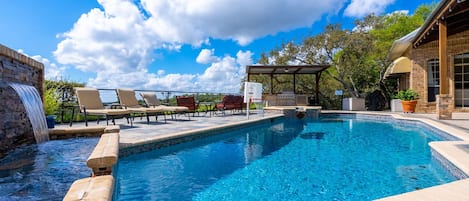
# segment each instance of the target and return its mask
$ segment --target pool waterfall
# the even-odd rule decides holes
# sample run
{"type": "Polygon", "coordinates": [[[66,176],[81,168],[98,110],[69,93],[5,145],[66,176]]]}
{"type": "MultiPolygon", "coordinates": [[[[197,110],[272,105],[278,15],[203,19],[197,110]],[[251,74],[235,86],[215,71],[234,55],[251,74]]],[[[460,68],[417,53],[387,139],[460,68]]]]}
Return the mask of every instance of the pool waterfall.
{"type": "Polygon", "coordinates": [[[36,88],[33,86],[10,82],[9,85],[11,87],[16,91],[22,102],[24,106],[33,129],[35,139],[37,144],[38,143],[44,142],[49,140],[48,129],[42,102],[41,98],[36,88]]]}

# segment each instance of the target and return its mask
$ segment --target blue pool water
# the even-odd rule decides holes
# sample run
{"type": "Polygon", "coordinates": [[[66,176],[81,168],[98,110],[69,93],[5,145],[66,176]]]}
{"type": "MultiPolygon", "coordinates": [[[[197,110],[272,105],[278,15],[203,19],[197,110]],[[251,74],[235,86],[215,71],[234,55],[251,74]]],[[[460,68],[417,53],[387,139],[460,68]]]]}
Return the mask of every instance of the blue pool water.
{"type": "Polygon", "coordinates": [[[44,143],[31,145],[16,149],[6,157],[0,161],[0,200],[4,201],[15,200],[45,200],[49,201],[56,200],[62,200],[73,181],[90,176],[91,170],[86,165],[86,161],[100,138],[77,138],[73,139],[48,141],[44,143]]]}
{"type": "Polygon", "coordinates": [[[431,158],[428,142],[439,139],[424,129],[394,126],[387,123],[349,118],[333,119],[325,119],[310,122],[291,120],[280,120],[267,124],[254,126],[162,149],[129,156],[119,160],[116,177],[115,200],[370,200],[449,182],[456,179],[444,170],[431,158]]]}

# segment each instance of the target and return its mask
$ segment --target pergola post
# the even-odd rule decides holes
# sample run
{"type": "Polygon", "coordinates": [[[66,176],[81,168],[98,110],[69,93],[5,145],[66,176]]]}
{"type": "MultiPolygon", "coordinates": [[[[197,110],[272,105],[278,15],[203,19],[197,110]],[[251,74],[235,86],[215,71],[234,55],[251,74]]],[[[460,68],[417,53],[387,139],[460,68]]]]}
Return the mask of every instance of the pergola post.
{"type": "Polygon", "coordinates": [[[270,94],[273,94],[273,74],[270,74],[270,94]]]}
{"type": "Polygon", "coordinates": [[[315,95],[315,104],[319,104],[319,82],[321,74],[321,72],[317,73],[315,75],[315,90],[316,88],[315,95]]]}
{"type": "Polygon", "coordinates": [[[439,76],[440,84],[440,94],[448,94],[449,87],[448,86],[448,78],[447,73],[448,75],[447,58],[447,32],[446,21],[440,21],[439,24],[439,62],[440,72],[439,76]]]}
{"type": "Polygon", "coordinates": [[[295,95],[296,93],[296,74],[293,74],[293,91],[295,95]]]}

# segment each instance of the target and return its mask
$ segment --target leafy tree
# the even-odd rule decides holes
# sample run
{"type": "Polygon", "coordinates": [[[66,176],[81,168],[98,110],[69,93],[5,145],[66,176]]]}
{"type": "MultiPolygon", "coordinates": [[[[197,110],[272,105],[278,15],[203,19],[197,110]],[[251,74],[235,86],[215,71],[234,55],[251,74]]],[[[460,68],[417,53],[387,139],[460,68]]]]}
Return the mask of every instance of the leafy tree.
{"type": "Polygon", "coordinates": [[[45,110],[46,114],[58,114],[60,120],[62,121],[65,119],[70,119],[69,112],[65,112],[65,110],[69,110],[71,108],[65,108],[68,106],[72,106],[77,104],[77,101],[74,95],[73,87],[81,87],[85,86],[84,83],[72,82],[74,81],[60,80],[57,81],[53,80],[44,80],[45,94],[45,110]]]}
{"type": "Polygon", "coordinates": [[[431,14],[432,10],[436,7],[436,4],[423,4],[416,9],[413,15],[408,15],[402,12],[396,12],[390,15],[378,16],[369,16],[361,23],[373,24],[373,29],[370,30],[370,33],[374,39],[375,49],[371,52],[371,56],[376,62],[376,67],[378,75],[378,85],[380,90],[384,92],[383,94],[388,102],[389,100],[395,92],[396,86],[395,80],[385,79],[384,74],[387,68],[392,62],[387,58],[387,54],[391,48],[394,41],[410,33],[422,25],[427,17],[431,14]]]}
{"type": "MultiPolygon", "coordinates": [[[[322,33],[305,38],[301,43],[297,44],[289,42],[269,52],[269,54],[262,54],[259,63],[268,64],[322,64],[327,63],[331,65],[321,80],[321,87],[323,98],[331,102],[336,98],[331,93],[333,89],[344,89],[347,95],[354,97],[362,97],[366,94],[371,92],[378,91],[386,98],[387,103],[395,86],[395,81],[384,79],[384,74],[391,61],[387,60],[387,55],[394,41],[409,33],[422,25],[435,6],[434,5],[423,5],[416,9],[413,15],[408,15],[402,12],[398,12],[388,15],[377,16],[373,15],[369,15],[362,19],[355,22],[355,28],[351,30],[343,29],[340,24],[328,24],[322,33]],[[337,84],[332,84],[330,80],[334,80],[337,84]]],[[[274,79],[279,83],[279,87],[284,87],[291,78],[278,76],[274,79]]],[[[310,78],[304,78],[305,80],[300,80],[299,88],[310,89],[305,83],[311,83],[310,78]]]]}

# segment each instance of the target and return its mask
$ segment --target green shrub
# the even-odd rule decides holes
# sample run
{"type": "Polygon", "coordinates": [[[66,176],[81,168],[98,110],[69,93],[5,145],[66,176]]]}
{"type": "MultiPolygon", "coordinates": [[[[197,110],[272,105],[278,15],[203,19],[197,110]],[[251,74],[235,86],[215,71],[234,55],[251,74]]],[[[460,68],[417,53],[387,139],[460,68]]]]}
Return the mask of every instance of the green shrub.
{"type": "Polygon", "coordinates": [[[397,95],[396,94],[395,98],[400,99],[406,101],[414,100],[418,99],[418,95],[419,96],[417,92],[416,92],[411,89],[406,89],[408,90],[403,90],[399,91],[397,95]]]}
{"type": "Polygon", "coordinates": [[[59,100],[59,96],[57,93],[57,89],[55,88],[47,88],[44,93],[44,105],[45,115],[54,115],[56,114],[58,110],[60,105],[59,100]]]}

